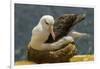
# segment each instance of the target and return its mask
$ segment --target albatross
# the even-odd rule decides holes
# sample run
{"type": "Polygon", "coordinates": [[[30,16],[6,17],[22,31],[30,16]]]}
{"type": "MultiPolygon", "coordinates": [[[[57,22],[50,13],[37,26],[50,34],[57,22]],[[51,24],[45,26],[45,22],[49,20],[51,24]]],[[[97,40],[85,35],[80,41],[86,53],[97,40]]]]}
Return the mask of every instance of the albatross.
{"type": "Polygon", "coordinates": [[[64,62],[68,60],[73,56],[76,54],[77,50],[75,46],[75,42],[74,41],[76,37],[80,37],[86,35],[83,33],[72,31],[71,30],[73,26],[85,19],[85,15],[84,14],[80,15],[82,14],[65,14],[55,19],[55,22],[53,16],[49,15],[45,15],[41,17],[39,23],[35,26],[37,27],[34,27],[32,31],[32,35],[31,40],[28,45],[28,53],[27,51],[28,55],[27,53],[28,60],[33,61],[37,63],[41,63],[48,62],[52,63],[53,62],[64,62]],[[72,42],[71,44],[70,46],[70,42],[72,42]],[[50,50],[48,51],[45,50],[50,50]]]}
{"type": "Polygon", "coordinates": [[[36,50],[43,50],[41,51],[46,50],[55,50],[60,48],[65,44],[70,43],[68,42],[73,42],[74,41],[72,37],[67,36],[66,38],[66,36],[56,42],[52,43],[45,43],[45,42],[48,38],[51,33],[53,40],[55,40],[55,34],[53,30],[54,20],[53,16],[49,15],[46,15],[42,16],[39,22],[36,26],[36,27],[33,28],[32,33],[31,42],[30,40],[29,46],[32,46],[30,47],[36,50]]]}

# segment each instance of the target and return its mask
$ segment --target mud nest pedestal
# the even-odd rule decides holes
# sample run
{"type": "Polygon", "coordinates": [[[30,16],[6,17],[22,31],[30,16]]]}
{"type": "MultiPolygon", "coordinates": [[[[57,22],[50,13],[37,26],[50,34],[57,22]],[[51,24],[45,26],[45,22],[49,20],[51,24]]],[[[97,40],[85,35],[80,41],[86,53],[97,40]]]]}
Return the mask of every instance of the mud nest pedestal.
{"type": "Polygon", "coordinates": [[[69,43],[69,44],[65,46],[65,47],[58,50],[52,51],[41,51],[35,50],[30,47],[31,48],[28,48],[27,56],[29,61],[32,61],[38,63],[38,64],[43,63],[58,63],[65,62],[69,62],[70,58],[71,58],[75,55],[77,54],[77,50],[75,44],[73,43],[69,43]]]}

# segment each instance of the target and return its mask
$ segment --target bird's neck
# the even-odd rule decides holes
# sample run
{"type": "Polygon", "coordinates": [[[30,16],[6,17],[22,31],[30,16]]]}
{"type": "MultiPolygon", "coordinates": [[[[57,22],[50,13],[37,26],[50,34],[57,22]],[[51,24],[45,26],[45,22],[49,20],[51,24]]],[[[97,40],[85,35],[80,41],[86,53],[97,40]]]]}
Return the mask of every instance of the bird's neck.
{"type": "Polygon", "coordinates": [[[42,43],[46,41],[48,38],[50,34],[50,33],[46,28],[41,25],[41,23],[40,23],[33,29],[32,34],[31,40],[33,41],[34,39],[35,44],[37,40],[39,42],[37,43],[42,43]],[[35,32],[35,33],[34,34],[34,32],[35,32]]]}
{"type": "Polygon", "coordinates": [[[48,26],[43,25],[43,24],[40,23],[36,26],[42,31],[50,32],[48,30],[48,26]]]}

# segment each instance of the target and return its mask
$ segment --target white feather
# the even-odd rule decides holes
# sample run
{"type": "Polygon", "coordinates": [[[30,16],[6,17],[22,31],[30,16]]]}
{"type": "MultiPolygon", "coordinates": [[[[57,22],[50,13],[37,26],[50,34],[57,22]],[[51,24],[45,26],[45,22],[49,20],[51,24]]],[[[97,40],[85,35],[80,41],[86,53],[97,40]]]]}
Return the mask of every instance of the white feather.
{"type": "Polygon", "coordinates": [[[43,15],[36,27],[34,27],[32,31],[32,35],[30,43],[30,46],[35,49],[39,50],[43,50],[42,44],[47,40],[50,34],[49,30],[48,32],[49,26],[48,27],[45,23],[46,20],[49,24],[53,24],[52,25],[54,24],[54,20],[53,16],[47,15],[44,16],[43,15]]]}
{"type": "Polygon", "coordinates": [[[71,36],[74,40],[82,37],[86,37],[87,36],[88,38],[89,34],[85,33],[83,33],[72,30],[73,31],[69,32],[68,36],[71,36]]]}

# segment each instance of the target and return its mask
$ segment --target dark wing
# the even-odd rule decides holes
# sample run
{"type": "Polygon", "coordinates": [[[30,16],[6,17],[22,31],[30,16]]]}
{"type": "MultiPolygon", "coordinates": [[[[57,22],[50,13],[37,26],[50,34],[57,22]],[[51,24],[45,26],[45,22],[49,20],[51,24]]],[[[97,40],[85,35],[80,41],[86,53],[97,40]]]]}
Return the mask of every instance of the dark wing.
{"type": "Polygon", "coordinates": [[[54,41],[51,35],[49,37],[47,41],[46,42],[46,43],[50,43],[54,42],[67,35],[73,26],[85,19],[85,14],[79,15],[81,14],[63,14],[65,15],[61,16],[56,19],[55,18],[54,30],[56,37],[56,38],[54,41]]]}

